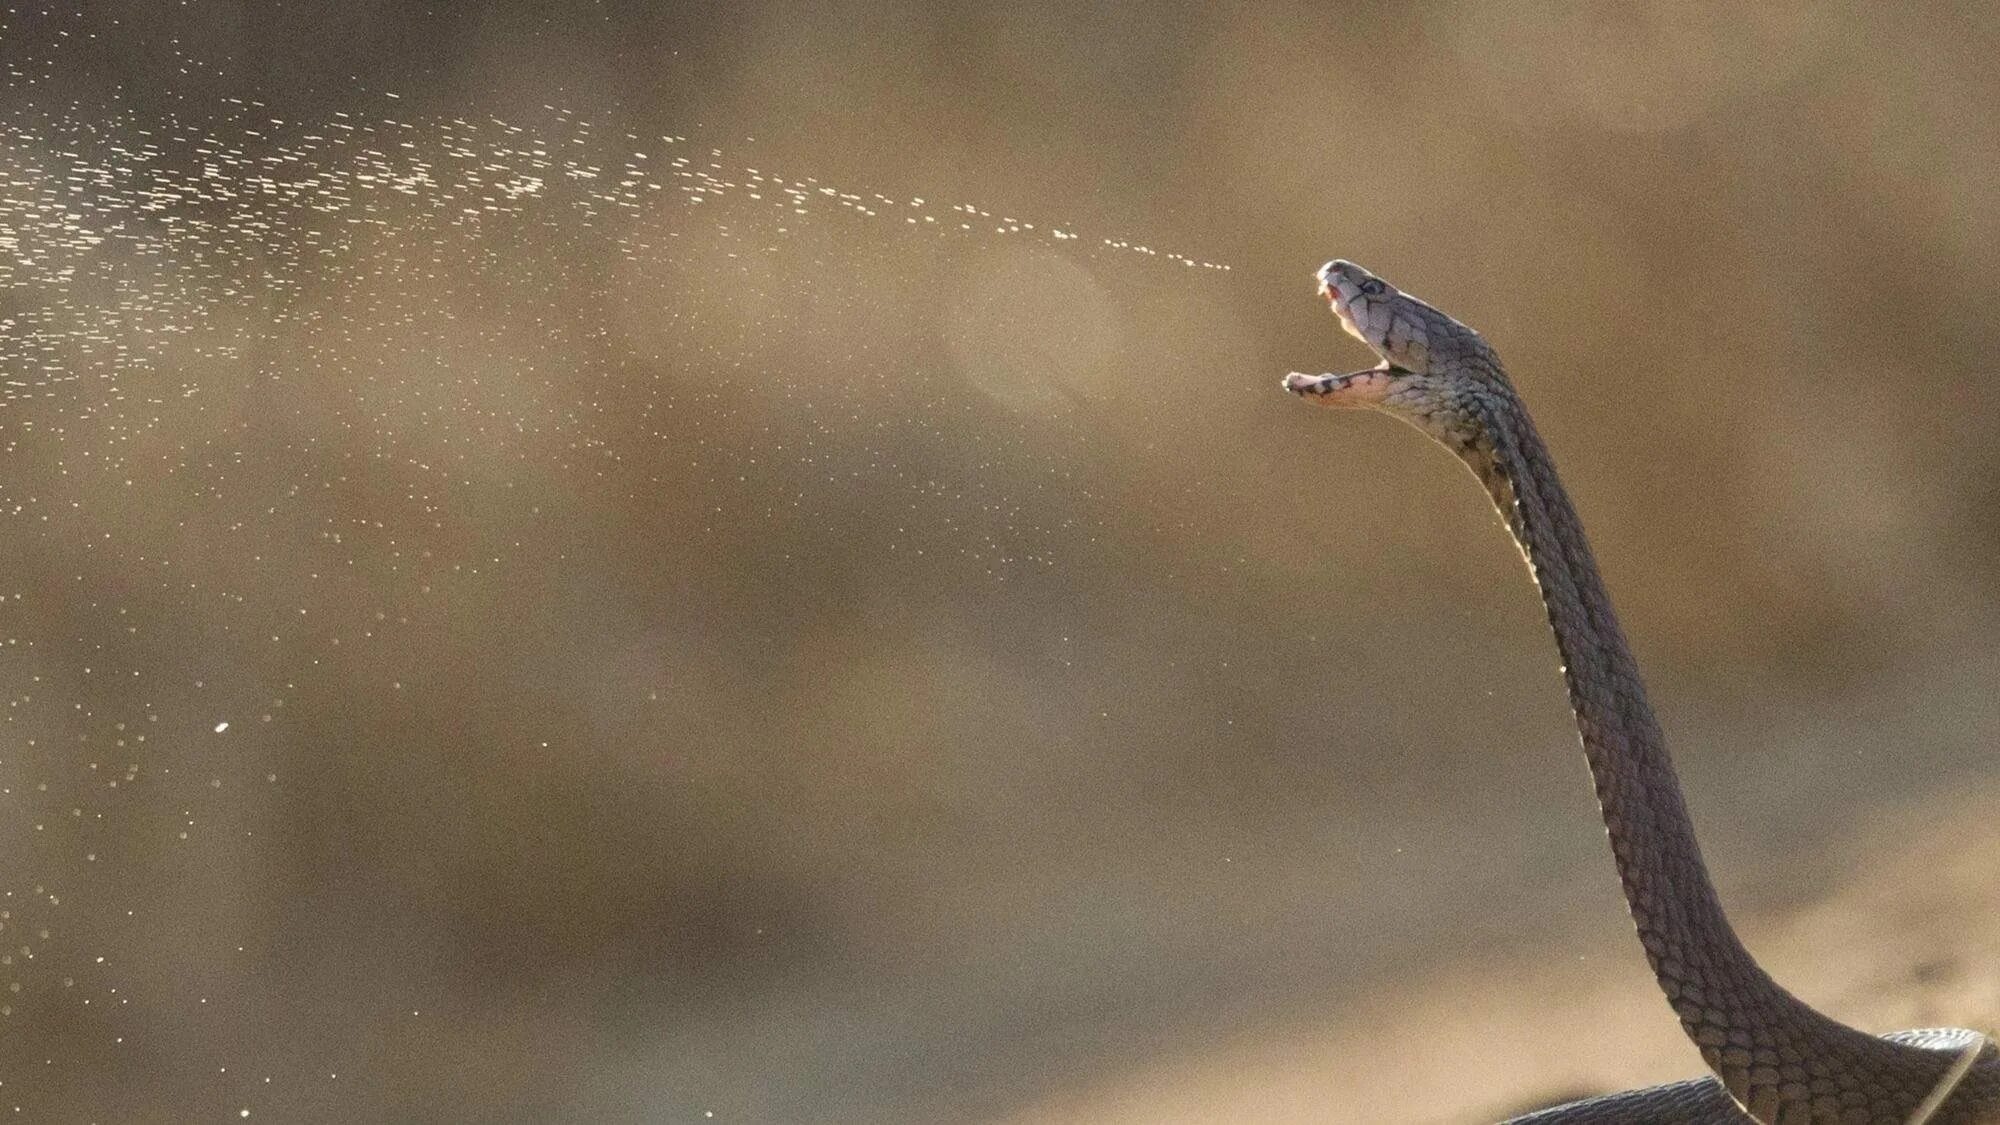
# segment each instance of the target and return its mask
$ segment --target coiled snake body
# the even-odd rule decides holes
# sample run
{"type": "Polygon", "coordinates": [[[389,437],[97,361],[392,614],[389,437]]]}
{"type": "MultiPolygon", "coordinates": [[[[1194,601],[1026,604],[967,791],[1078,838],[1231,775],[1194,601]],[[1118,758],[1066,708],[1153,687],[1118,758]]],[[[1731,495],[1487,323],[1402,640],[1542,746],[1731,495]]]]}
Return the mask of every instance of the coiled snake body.
{"type": "Polygon", "coordinates": [[[1509,526],[1540,589],[1563,664],[1566,686],[1632,919],[1656,980],[1714,1077],[1590,1099],[1516,1119],[1541,1125],[1596,1123],[1902,1123],[1926,1118],[1933,1124],[2000,1121],[2000,1054],[1976,1032],[1945,1028],[1874,1037],[1824,1016],[1777,985],[1747,952],[1727,920],[1704,865],[1675,771],[1582,528],[1543,443],[1493,349],[1472,329],[1349,262],[1333,261],[1319,270],[1320,287],[1344,327],[1381,357],[1377,368],[1341,375],[1288,375],[1284,389],[1329,408],[1372,407],[1405,419],[1446,446],[1473,469],[1509,526]]]}

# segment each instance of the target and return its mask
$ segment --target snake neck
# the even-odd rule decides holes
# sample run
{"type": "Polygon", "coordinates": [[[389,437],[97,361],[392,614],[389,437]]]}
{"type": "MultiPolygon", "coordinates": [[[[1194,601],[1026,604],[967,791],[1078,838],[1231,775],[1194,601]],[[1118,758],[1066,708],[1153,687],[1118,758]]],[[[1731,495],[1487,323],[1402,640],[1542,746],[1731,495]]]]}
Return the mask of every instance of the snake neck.
{"type": "Polygon", "coordinates": [[[1919,1089],[1939,1056],[1863,1034],[1822,1015],[1777,986],[1746,950],[1725,916],[1701,855],[1686,803],[1633,656],[1617,621],[1582,527],[1547,450],[1510,387],[1481,400],[1451,435],[1432,432],[1471,466],[1505,518],[1540,589],[1563,664],[1564,678],[1630,913],[1656,979],[1704,1058],[1735,1098],[1759,1120],[1774,1120],[1785,1106],[1806,1107],[1817,1091],[1776,1077],[1802,1059],[1820,1059],[1846,1073],[1902,1080],[1919,1089]]]}
{"type": "Polygon", "coordinates": [[[1642,941],[1657,973],[1677,968],[1677,962],[1698,962],[1753,981],[1764,977],[1730,927],[1706,870],[1679,784],[1633,657],[1621,630],[1578,519],[1546,449],[1523,412],[1509,425],[1489,428],[1469,459],[1509,526],[1539,588],[1562,663],[1564,679],[1627,900],[1642,941]]]}

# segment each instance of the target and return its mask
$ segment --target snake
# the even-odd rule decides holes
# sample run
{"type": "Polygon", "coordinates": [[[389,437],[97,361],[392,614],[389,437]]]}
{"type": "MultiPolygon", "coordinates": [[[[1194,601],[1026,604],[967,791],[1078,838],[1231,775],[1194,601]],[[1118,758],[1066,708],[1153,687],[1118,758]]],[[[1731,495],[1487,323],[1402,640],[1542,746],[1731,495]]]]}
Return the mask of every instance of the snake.
{"type": "Polygon", "coordinates": [[[1376,410],[1407,421],[1455,454],[1482,483],[1514,539],[1539,590],[1562,664],[1563,679],[1632,922],[1657,984],[1709,1071],[1709,1076],[1573,1102],[1512,1119],[1513,1125],[1663,1125],[1839,1123],[1956,1125],[2000,1121],[2000,1051],[1981,1033],[1951,1027],[1875,1036],[1838,1022],[1784,990],[1755,960],[1728,921],[1701,854],[1681,784],[1583,528],[1551,456],[1496,352],[1477,331],[1348,260],[1333,260],[1316,271],[1318,289],[1345,330],[1381,360],[1375,367],[1344,374],[1288,374],[1283,389],[1324,408],[1376,410]]]}

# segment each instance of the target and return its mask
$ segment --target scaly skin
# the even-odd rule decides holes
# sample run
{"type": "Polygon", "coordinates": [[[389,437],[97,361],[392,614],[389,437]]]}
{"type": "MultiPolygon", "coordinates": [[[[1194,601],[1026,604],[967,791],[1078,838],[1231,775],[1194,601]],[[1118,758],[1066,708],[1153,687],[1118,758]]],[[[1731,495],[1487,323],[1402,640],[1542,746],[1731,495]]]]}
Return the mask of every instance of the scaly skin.
{"type": "Polygon", "coordinates": [[[1679,781],[1580,523],[1548,453],[1493,349],[1475,331],[1349,262],[1333,261],[1318,273],[1322,291],[1344,327],[1383,360],[1377,368],[1341,375],[1287,375],[1283,388],[1322,406],[1375,409],[1400,417],[1438,440],[1468,464],[1505,518],[1542,593],[1611,847],[1637,933],[1660,987],[1715,1078],[1592,1099],[1521,1118],[1544,1125],[1623,1121],[1904,1124],[1965,1049],[1981,1053],[1930,1123],[2000,1122],[2000,1052],[1973,1032],[1945,1029],[1877,1038],[1829,1019],[1777,986],[1746,951],[1725,916],[1700,854],[1679,781]]]}

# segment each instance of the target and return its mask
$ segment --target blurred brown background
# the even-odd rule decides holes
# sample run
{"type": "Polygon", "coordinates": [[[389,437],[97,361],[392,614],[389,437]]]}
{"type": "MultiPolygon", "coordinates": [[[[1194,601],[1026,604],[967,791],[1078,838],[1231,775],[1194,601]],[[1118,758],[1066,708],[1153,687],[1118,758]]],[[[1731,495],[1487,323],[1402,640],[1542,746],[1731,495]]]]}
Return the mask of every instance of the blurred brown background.
{"type": "Polygon", "coordinates": [[[1367,366],[1311,293],[1314,266],[1349,256],[1483,330],[1502,352],[1563,465],[1650,679],[1726,902],[1778,978],[1867,1028],[2000,1021],[2000,705],[1994,246],[2000,244],[2000,24],[1987,6],[1105,5],[289,5],[242,2],[13,12],[7,21],[5,399],[0,402],[0,1102],[32,1121],[1463,1121],[1563,1094],[1685,1076],[1699,1065],[1648,982],[1617,893],[1534,592],[1485,499],[1447,455],[1386,419],[1308,412],[1275,389],[1282,373],[1367,366]],[[1194,269],[1105,239],[1232,266],[1194,269]]]}

